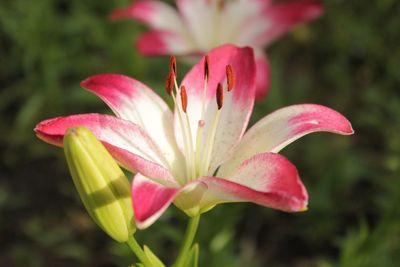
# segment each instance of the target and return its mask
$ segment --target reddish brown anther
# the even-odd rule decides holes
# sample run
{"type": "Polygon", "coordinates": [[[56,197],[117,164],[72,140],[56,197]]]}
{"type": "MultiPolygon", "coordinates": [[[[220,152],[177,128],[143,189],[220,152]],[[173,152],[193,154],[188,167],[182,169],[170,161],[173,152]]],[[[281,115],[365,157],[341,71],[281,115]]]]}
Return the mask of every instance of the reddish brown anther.
{"type": "Polygon", "coordinates": [[[171,56],[170,59],[170,71],[173,71],[174,75],[177,76],[177,69],[176,58],[175,56],[171,56]]]}
{"type": "Polygon", "coordinates": [[[231,65],[227,65],[226,68],[226,72],[227,82],[228,92],[232,90],[234,86],[235,80],[235,78],[232,66],[231,65]]]}
{"type": "Polygon", "coordinates": [[[184,85],[182,85],[180,89],[180,94],[182,106],[182,110],[186,113],[187,107],[187,94],[186,89],[184,85]]]}
{"type": "Polygon", "coordinates": [[[225,1],[219,1],[218,6],[219,11],[223,10],[225,6],[225,1]]]}
{"type": "Polygon", "coordinates": [[[216,92],[216,98],[218,109],[219,111],[222,108],[223,104],[224,95],[223,90],[223,85],[222,87],[221,83],[218,83],[217,89],[216,92]]]}
{"type": "Polygon", "coordinates": [[[209,79],[209,59],[207,54],[205,57],[204,68],[204,72],[205,80],[208,81],[209,79]]]}
{"type": "Polygon", "coordinates": [[[174,80],[175,76],[173,72],[173,71],[169,70],[171,71],[168,74],[168,76],[166,82],[165,89],[166,87],[166,91],[171,97],[172,95],[172,94],[174,86],[174,80]]]}

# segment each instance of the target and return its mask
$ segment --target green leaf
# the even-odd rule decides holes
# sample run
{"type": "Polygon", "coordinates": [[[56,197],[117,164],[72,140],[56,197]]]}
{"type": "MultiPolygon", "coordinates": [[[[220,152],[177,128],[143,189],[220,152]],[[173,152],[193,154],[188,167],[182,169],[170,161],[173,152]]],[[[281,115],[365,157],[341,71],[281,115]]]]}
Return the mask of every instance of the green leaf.
{"type": "Polygon", "coordinates": [[[199,247],[198,243],[197,243],[193,245],[188,254],[186,257],[184,266],[187,267],[198,267],[199,248],[199,247]]]}
{"type": "Polygon", "coordinates": [[[145,245],[144,246],[144,251],[147,257],[151,263],[152,263],[153,267],[165,267],[165,266],[162,262],[150,249],[150,248],[145,245]]]}

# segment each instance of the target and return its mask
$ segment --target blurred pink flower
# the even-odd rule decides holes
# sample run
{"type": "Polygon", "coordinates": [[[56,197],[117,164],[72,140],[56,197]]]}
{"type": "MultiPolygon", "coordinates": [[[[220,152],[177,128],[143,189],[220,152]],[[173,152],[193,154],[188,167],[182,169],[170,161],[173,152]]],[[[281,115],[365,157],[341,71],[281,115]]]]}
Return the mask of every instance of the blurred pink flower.
{"type": "Polygon", "coordinates": [[[270,74],[268,61],[263,48],[298,24],[315,19],[323,13],[323,7],[319,0],[291,0],[284,2],[275,3],[271,0],[176,0],[177,9],[162,1],[140,0],[134,2],[128,7],[116,10],[110,15],[111,19],[133,18],[150,26],[151,30],[141,35],[137,42],[138,51],[146,55],[160,55],[195,56],[203,55],[212,49],[224,44],[234,44],[240,46],[251,46],[255,51],[257,70],[257,81],[256,98],[259,99],[266,95],[269,86],[270,74]]]}
{"type": "Polygon", "coordinates": [[[256,65],[252,48],[238,48],[232,45],[226,45],[213,50],[196,64],[185,77],[178,88],[176,77],[176,62],[173,56],[166,87],[175,104],[174,112],[149,88],[140,82],[126,76],[114,74],[104,74],[91,77],[81,83],[82,87],[96,94],[107,103],[117,116],[97,114],[84,114],[53,118],[39,123],[35,129],[38,137],[45,141],[61,147],[63,136],[68,128],[83,125],[90,129],[122,166],[133,172],[137,172],[132,183],[132,198],[135,220],[139,228],[146,228],[159,217],[172,202],[190,216],[205,212],[220,203],[248,201],[264,206],[291,212],[305,210],[308,202],[307,192],[294,165],[277,153],[288,144],[309,133],[323,131],[347,135],[352,134],[353,130],[348,120],[336,111],[323,106],[312,104],[293,105],[276,111],[260,120],[245,133],[253,107],[255,96],[256,65]]]}

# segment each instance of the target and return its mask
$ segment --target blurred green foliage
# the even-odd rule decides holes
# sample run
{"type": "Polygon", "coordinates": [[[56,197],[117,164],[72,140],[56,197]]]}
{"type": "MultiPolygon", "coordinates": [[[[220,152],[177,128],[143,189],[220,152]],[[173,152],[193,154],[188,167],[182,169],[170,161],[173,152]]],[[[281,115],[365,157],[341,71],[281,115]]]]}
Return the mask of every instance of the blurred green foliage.
{"type": "MultiPolygon", "coordinates": [[[[226,266],[289,266],[348,267],[396,266],[400,261],[400,71],[398,65],[400,61],[400,3],[395,0],[350,1],[340,0],[327,0],[325,16],[314,23],[299,27],[268,49],[272,68],[272,87],[269,96],[255,107],[254,121],[273,110],[290,104],[311,102],[327,105],[343,113],[352,121],[356,134],[350,137],[321,134],[311,135],[289,146],[283,152],[298,168],[310,194],[310,210],[304,213],[288,214],[248,204],[222,205],[203,215],[199,235],[201,266],[213,267],[226,266]]],[[[128,4],[129,0],[113,1],[44,0],[31,1],[14,0],[1,2],[0,7],[0,151],[0,266],[128,266],[133,260],[128,248],[109,239],[93,223],[85,212],[74,189],[61,151],[36,139],[32,130],[37,122],[49,117],[84,112],[109,112],[101,101],[79,87],[79,82],[90,75],[106,72],[124,73],[143,81],[162,94],[164,81],[168,67],[167,58],[146,58],[136,53],[133,44],[135,37],[144,30],[143,26],[131,21],[112,23],[106,19],[108,13],[116,7],[128,4]]],[[[158,222],[147,231],[138,233],[138,238],[157,252],[168,263],[176,253],[186,222],[185,216],[172,207],[158,222]]]]}

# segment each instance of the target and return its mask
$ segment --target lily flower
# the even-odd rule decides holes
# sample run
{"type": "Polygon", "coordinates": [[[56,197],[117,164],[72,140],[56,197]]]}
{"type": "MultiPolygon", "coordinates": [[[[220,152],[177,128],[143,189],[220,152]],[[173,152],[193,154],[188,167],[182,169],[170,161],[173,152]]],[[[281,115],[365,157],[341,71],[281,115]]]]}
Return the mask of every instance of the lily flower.
{"type": "Polygon", "coordinates": [[[178,87],[177,78],[176,58],[172,57],[166,87],[175,105],[174,111],[155,93],[145,85],[129,77],[115,74],[104,74],[91,77],[81,83],[82,87],[96,94],[109,105],[116,115],[84,114],[53,118],[39,123],[35,129],[38,137],[54,145],[62,146],[62,138],[68,128],[82,125],[90,129],[120,165],[135,173],[132,184],[132,202],[137,228],[147,228],[173,203],[191,217],[206,211],[218,204],[229,202],[252,202],[263,206],[290,212],[307,210],[308,195],[295,167],[289,160],[277,153],[288,144],[309,133],[323,131],[346,135],[352,134],[353,130],[348,120],[336,111],[320,105],[310,104],[293,105],[278,110],[260,120],[246,132],[255,99],[256,67],[253,50],[249,48],[238,48],[232,45],[226,45],[213,50],[191,69],[178,87]]]}
{"type": "Polygon", "coordinates": [[[176,55],[190,58],[197,55],[203,55],[212,49],[224,44],[234,44],[238,46],[251,46],[255,51],[257,70],[257,81],[256,98],[259,99],[266,95],[269,86],[270,74],[269,66],[267,57],[262,48],[267,46],[297,25],[315,19],[323,13],[323,6],[319,0],[292,0],[276,3],[270,0],[175,0],[177,9],[163,1],[151,0],[140,0],[134,2],[128,7],[115,10],[109,17],[114,20],[127,18],[140,21],[148,25],[152,30],[141,35],[137,41],[137,48],[143,55],[176,55]]]}

